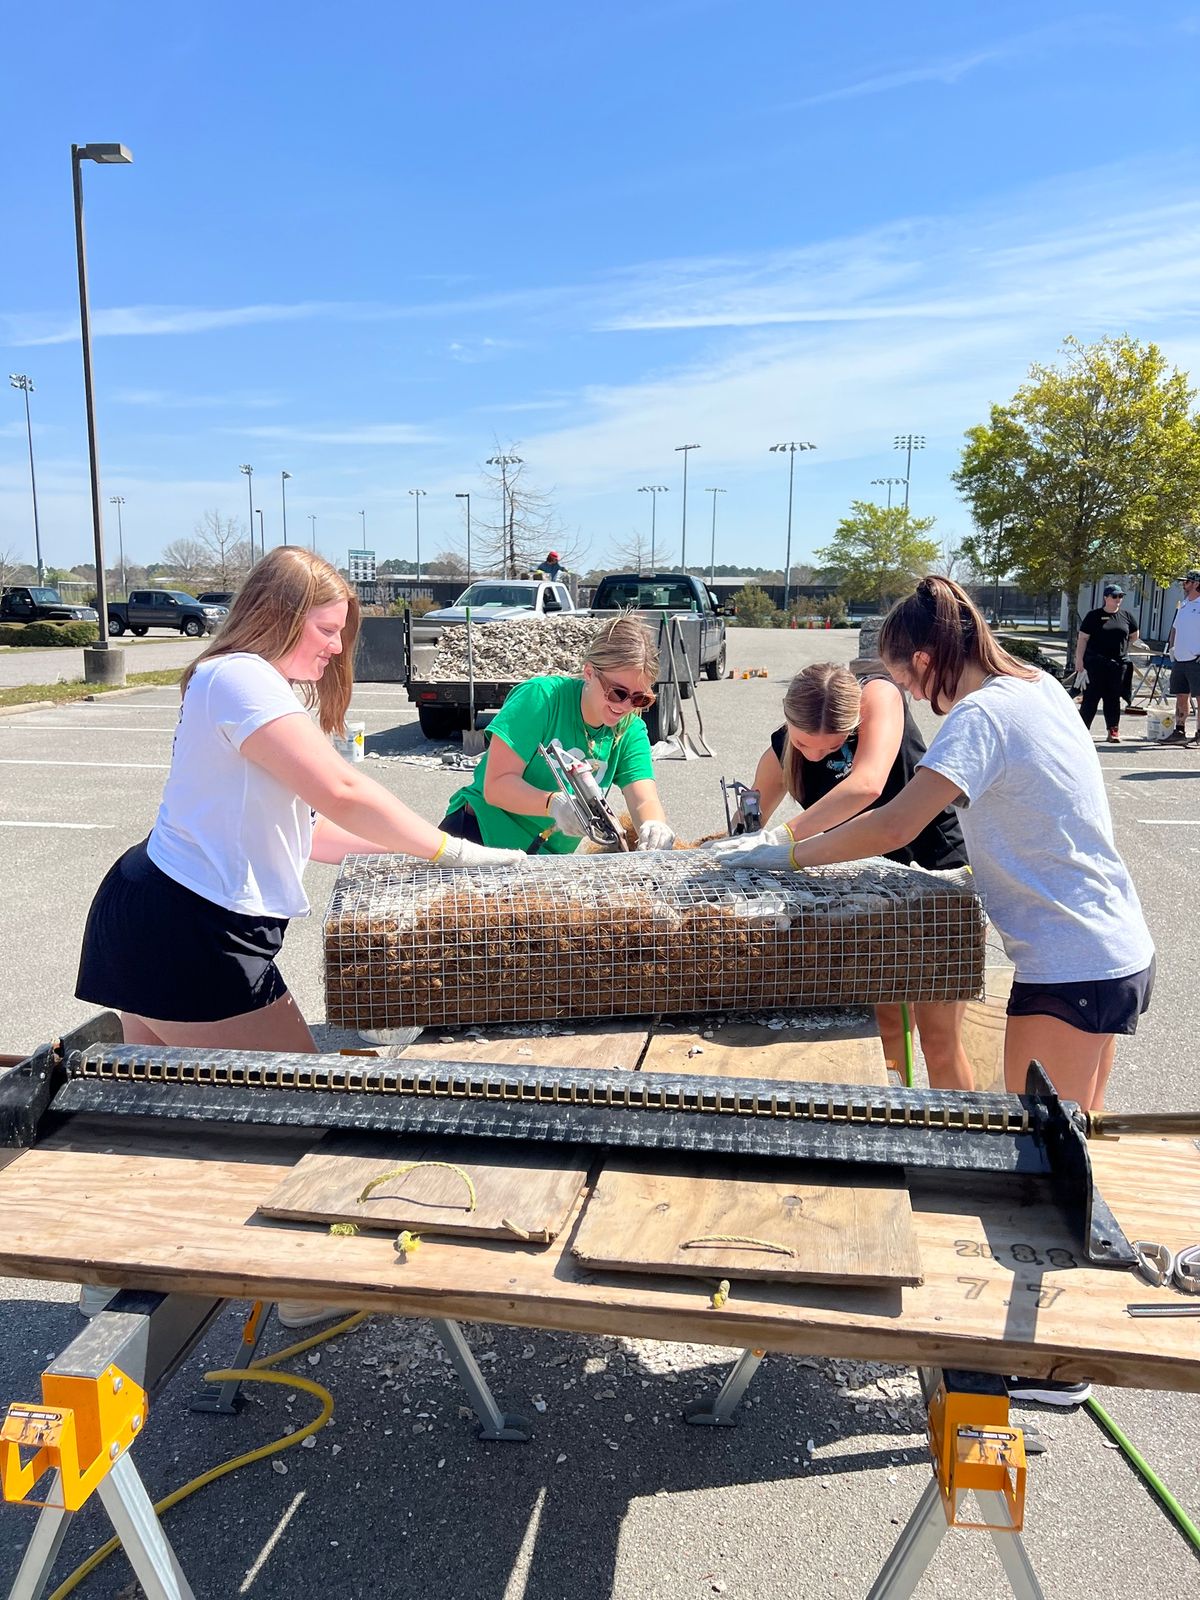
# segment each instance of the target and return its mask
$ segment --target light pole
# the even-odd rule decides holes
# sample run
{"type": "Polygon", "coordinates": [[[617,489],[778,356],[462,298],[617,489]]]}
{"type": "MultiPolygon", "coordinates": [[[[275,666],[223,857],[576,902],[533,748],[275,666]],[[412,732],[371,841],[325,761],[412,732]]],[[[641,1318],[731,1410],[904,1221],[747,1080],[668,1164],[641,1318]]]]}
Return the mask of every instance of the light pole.
{"type": "Polygon", "coordinates": [[[675,447],[676,454],[682,452],[684,456],[683,471],[681,549],[681,570],[686,573],[686,534],[687,512],[687,485],[689,452],[702,446],[695,444],[688,444],[680,447],[675,447]]]}
{"type": "MultiPolygon", "coordinates": [[[[249,513],[249,530],[251,565],[253,565],[255,557],[254,546],[254,512],[252,482],[253,466],[249,464],[242,464],[239,469],[247,478],[249,513]]],[[[265,550],[261,553],[265,554],[265,550]]]]}
{"type": "Polygon", "coordinates": [[[785,564],[784,575],[784,593],[783,610],[786,617],[790,602],[791,555],[793,496],[794,457],[796,452],[814,450],[817,446],[805,441],[790,441],[776,444],[768,448],[773,453],[787,453],[789,461],[789,485],[785,564]]]}
{"type": "Polygon", "coordinates": [[[130,164],[133,158],[127,148],[120,144],[71,145],[71,150],[85,399],[89,452],[89,465],[97,588],[97,602],[99,637],[93,652],[85,648],[85,681],[117,684],[124,681],[124,653],[119,650],[109,656],[108,624],[100,485],[95,418],[82,185],[82,162],[87,159],[102,164],[130,164]]]}
{"type": "Polygon", "coordinates": [[[469,492],[456,492],[454,497],[465,499],[466,503],[466,544],[467,582],[469,587],[472,580],[471,545],[471,518],[470,501],[471,497],[469,492]]]}
{"type": "Polygon", "coordinates": [[[926,442],[925,436],[909,433],[894,436],[894,443],[893,448],[898,450],[903,449],[907,451],[907,459],[905,481],[904,509],[907,515],[909,507],[909,490],[911,475],[912,451],[924,449],[926,442]]]}
{"type": "Polygon", "coordinates": [[[717,496],[721,493],[727,492],[722,488],[710,488],[705,491],[713,495],[712,507],[712,527],[710,553],[710,587],[712,586],[715,576],[715,540],[717,505],[717,496]]]}
{"type": "Polygon", "coordinates": [[[649,492],[652,496],[652,520],[650,569],[653,573],[656,567],[656,508],[657,494],[661,492],[668,492],[668,487],[660,485],[647,485],[639,488],[638,492],[649,492]]]}
{"type": "Polygon", "coordinates": [[[45,579],[45,571],[41,549],[34,463],[29,395],[34,391],[34,385],[26,374],[9,374],[10,384],[13,388],[24,392],[25,402],[33,510],[37,578],[39,586],[44,585],[45,579]]]}
{"type": "Polygon", "coordinates": [[[285,547],[288,543],[286,516],[286,483],[292,476],[289,471],[281,471],[282,530],[282,542],[285,547]]]}
{"type": "Polygon", "coordinates": [[[119,552],[122,593],[127,597],[127,582],[123,544],[122,506],[126,503],[124,496],[110,496],[110,503],[117,507],[119,538],[119,552]]]}
{"type": "Polygon", "coordinates": [[[886,477],[871,480],[872,486],[887,486],[887,508],[890,512],[892,499],[892,488],[901,484],[907,484],[907,480],[900,477],[886,477]]]}
{"type": "Polygon", "coordinates": [[[507,482],[507,471],[510,466],[521,466],[524,460],[514,454],[500,454],[487,460],[487,464],[500,467],[502,479],[502,554],[506,577],[516,577],[514,528],[515,510],[511,503],[507,482]]]}
{"type": "Polygon", "coordinates": [[[315,554],[316,548],[316,539],[315,532],[316,514],[309,513],[307,518],[310,522],[311,540],[311,549],[315,554]]]}
{"type": "Polygon", "coordinates": [[[264,515],[261,508],[256,508],[255,514],[259,517],[259,541],[261,552],[265,557],[265,542],[264,515]]]}
{"type": "Polygon", "coordinates": [[[365,508],[359,512],[362,523],[362,549],[366,549],[366,520],[365,508]]]}
{"type": "Polygon", "coordinates": [[[420,499],[427,494],[423,489],[410,489],[408,493],[414,497],[414,503],[416,527],[416,582],[419,586],[421,579],[420,534],[420,499]]]}

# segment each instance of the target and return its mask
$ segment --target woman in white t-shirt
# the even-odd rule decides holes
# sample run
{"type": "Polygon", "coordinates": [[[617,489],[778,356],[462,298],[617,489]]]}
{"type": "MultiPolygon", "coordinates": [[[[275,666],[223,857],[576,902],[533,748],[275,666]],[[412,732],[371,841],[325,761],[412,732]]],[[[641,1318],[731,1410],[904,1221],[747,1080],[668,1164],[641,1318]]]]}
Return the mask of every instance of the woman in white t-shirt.
{"type": "Polygon", "coordinates": [[[880,634],[879,650],[894,681],[946,719],[905,788],[890,803],[792,847],[765,845],[758,865],[801,868],[885,854],[911,841],[949,804],[958,811],[977,889],[1015,967],[1005,1039],[1005,1079],[1010,1092],[1023,1092],[1029,1061],[1040,1060],[1060,1094],[1089,1110],[1101,1107],[1118,1034],[1132,1034],[1149,1002],[1154,976],[1154,947],[1127,869],[1116,849],[1097,750],[1061,684],[1002,650],[964,589],[946,578],[928,577],[889,613],[880,634]]]}
{"type": "Polygon", "coordinates": [[[294,546],[275,548],[254,567],[218,635],[186,670],[169,775],[152,833],[117,860],[97,892],[87,919],[76,997],[120,1011],[126,1043],[313,1051],[312,1036],[275,963],[289,918],[309,912],[301,876],[309,859],[335,864],[353,852],[399,852],[452,868],[521,858],[518,852],[494,850],[448,837],[338,755],[327,736],[342,730],[352,691],[352,664],[360,617],[357,596],[335,568],[315,554],[294,546]]]}

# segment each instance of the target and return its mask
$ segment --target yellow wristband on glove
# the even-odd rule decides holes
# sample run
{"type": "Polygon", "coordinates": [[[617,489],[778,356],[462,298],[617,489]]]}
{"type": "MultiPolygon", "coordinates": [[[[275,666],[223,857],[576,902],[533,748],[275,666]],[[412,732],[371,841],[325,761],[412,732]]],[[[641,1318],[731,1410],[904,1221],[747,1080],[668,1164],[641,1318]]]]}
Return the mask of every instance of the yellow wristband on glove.
{"type": "Polygon", "coordinates": [[[438,849],[430,860],[430,864],[436,864],[444,853],[448,845],[449,837],[444,831],[441,835],[441,842],[438,849]]]}

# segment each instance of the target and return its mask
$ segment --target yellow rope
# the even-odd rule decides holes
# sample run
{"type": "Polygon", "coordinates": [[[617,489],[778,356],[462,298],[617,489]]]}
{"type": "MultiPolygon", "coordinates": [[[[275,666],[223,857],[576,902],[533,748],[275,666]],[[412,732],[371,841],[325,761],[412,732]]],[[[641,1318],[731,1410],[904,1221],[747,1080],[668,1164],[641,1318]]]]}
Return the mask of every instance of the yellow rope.
{"type": "Polygon", "coordinates": [[[385,1183],[419,1169],[443,1169],[454,1173],[466,1186],[469,1197],[468,1212],[473,1212],[477,1206],[476,1190],[469,1174],[463,1167],[453,1163],[437,1161],[414,1161],[402,1165],[372,1180],[365,1185],[358,1197],[358,1204],[364,1203],[373,1190],[385,1183]]]}
{"type": "Polygon", "coordinates": [[[710,1246],[720,1244],[740,1245],[764,1250],[791,1258],[795,1257],[796,1251],[778,1242],[753,1237],[719,1234],[699,1237],[683,1242],[681,1249],[710,1246]]]}
{"type": "MultiPolygon", "coordinates": [[[[297,1446],[326,1425],[333,1413],[334,1403],[329,1390],[309,1378],[264,1370],[353,1328],[366,1319],[367,1313],[358,1312],[314,1336],[294,1344],[275,1354],[252,1362],[248,1369],[215,1371],[205,1374],[205,1381],[212,1383],[231,1381],[268,1383],[298,1389],[311,1394],[320,1401],[320,1414],[298,1431],[229,1460],[194,1478],[154,1505],[154,1512],[159,1516],[198,1490],[240,1468],[297,1446]]],[[[119,1538],[113,1537],[70,1574],[51,1596],[49,1600],[62,1600],[121,1546],[119,1538]]]]}
{"type": "Polygon", "coordinates": [[[394,1242],[394,1248],[399,1255],[405,1259],[419,1248],[422,1242],[421,1238],[408,1230],[403,1230],[394,1242]]]}

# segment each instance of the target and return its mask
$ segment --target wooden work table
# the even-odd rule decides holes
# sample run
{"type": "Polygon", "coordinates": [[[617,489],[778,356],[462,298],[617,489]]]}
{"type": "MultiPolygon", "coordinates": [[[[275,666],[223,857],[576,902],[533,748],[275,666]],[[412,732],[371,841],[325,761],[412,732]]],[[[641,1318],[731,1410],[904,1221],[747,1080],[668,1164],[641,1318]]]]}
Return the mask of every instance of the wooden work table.
{"type": "MultiPolygon", "coordinates": [[[[429,1238],[405,1260],[383,1233],[333,1238],[320,1227],[264,1221],[255,1207],[314,1141],[310,1131],[212,1128],[185,1122],[136,1127],[117,1119],[77,1118],[33,1149],[0,1154],[0,1272],[21,1276],[205,1293],[241,1299],[316,1298],[373,1311],[694,1342],[794,1354],[829,1354],[924,1366],[960,1366],[1200,1393],[1200,1320],[1130,1318],[1127,1302],[1180,1301],[1173,1291],[1152,1289],[1129,1272],[1086,1267],[1064,1224],[1039,1187],[958,1180],[950,1187],[916,1172],[909,1183],[925,1282],[916,1287],[878,1289],[734,1282],[729,1302],[716,1311],[703,1280],[586,1271],[571,1258],[577,1215],[552,1245],[429,1238]]],[[[1200,1241],[1200,1150],[1189,1140],[1146,1137],[1091,1145],[1098,1185],[1129,1237],[1181,1247],[1200,1241]]],[[[639,1024],[608,1031],[581,1027],[572,1037],[508,1036],[472,1045],[417,1042],[405,1054],[668,1069],[686,1050],[683,1030],[639,1024]]],[[[705,1071],[852,1081],[878,1045],[818,1029],[809,1034],[744,1027],[719,1030],[695,1065],[705,1071]]]]}

